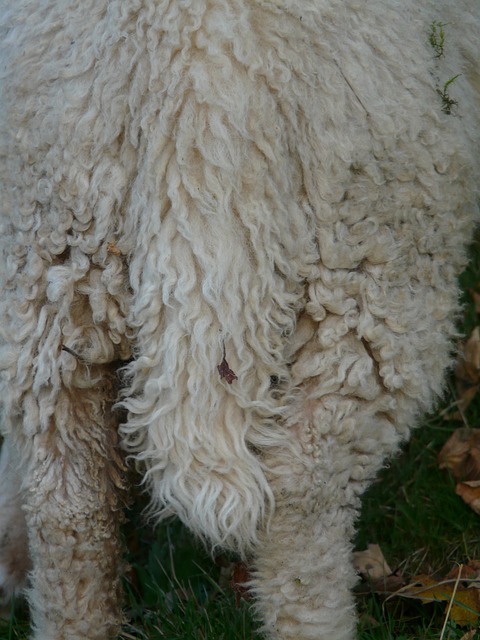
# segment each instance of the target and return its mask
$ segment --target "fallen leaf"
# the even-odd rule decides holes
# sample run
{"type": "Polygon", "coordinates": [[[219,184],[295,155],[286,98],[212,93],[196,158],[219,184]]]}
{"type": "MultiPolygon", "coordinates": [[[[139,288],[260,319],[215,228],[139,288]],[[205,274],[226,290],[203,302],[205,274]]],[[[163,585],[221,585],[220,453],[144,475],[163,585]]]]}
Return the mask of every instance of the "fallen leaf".
{"type": "Polygon", "coordinates": [[[250,579],[250,576],[248,568],[246,564],[242,562],[236,562],[233,566],[232,576],[230,584],[235,596],[235,605],[237,609],[240,605],[241,599],[247,600],[251,600],[251,596],[249,589],[246,585],[250,579]]]}
{"type": "MultiPolygon", "coordinates": [[[[480,588],[480,582],[475,582],[476,578],[480,580],[480,562],[472,559],[466,564],[462,564],[462,572],[461,579],[464,580],[468,579],[469,583],[469,586],[475,586],[476,588],[480,588]]],[[[458,566],[454,566],[451,570],[445,577],[445,579],[457,579],[458,575],[458,566]]]]}
{"type": "Polygon", "coordinates": [[[477,326],[472,332],[469,338],[464,344],[459,357],[456,372],[458,378],[470,384],[476,384],[480,383],[480,327],[477,326]]]}
{"type": "Polygon", "coordinates": [[[460,413],[464,412],[475,396],[480,385],[480,327],[476,327],[472,332],[460,351],[456,369],[456,378],[458,398],[457,405],[459,409],[460,413]]]}
{"type": "MultiPolygon", "coordinates": [[[[402,577],[392,574],[370,582],[370,591],[386,597],[386,602],[393,598],[413,599],[422,603],[441,602],[445,603],[445,611],[453,622],[460,626],[477,625],[480,617],[480,561],[472,560],[466,565],[455,566],[442,580],[427,574],[416,575],[408,584],[401,584],[402,577]],[[396,582],[390,582],[392,577],[396,577],[396,582]]],[[[356,552],[354,562],[358,571],[364,565],[363,575],[370,575],[371,556],[375,562],[374,567],[376,569],[383,556],[377,545],[370,545],[366,552],[356,552]]],[[[469,640],[470,636],[466,634],[465,640],[469,640]]],[[[356,593],[362,593],[357,588],[356,593]]],[[[385,562],[386,570],[389,569],[385,562]]]]}
{"type": "Polygon", "coordinates": [[[392,571],[386,561],[379,545],[375,544],[369,544],[366,550],[354,552],[353,557],[354,566],[358,573],[371,580],[378,580],[392,574],[392,571]]]}
{"type": "Polygon", "coordinates": [[[223,350],[223,358],[221,363],[216,367],[220,375],[220,378],[225,379],[230,386],[235,380],[238,380],[238,378],[234,371],[230,368],[226,358],[225,344],[223,350]]]}
{"type": "Polygon", "coordinates": [[[476,513],[480,515],[480,480],[476,480],[474,481],[469,481],[457,483],[456,488],[456,492],[472,510],[476,513]]]}
{"type": "Polygon", "coordinates": [[[446,602],[446,608],[453,598],[453,602],[450,611],[450,619],[460,626],[473,625],[477,623],[480,615],[480,591],[465,580],[468,571],[464,573],[464,567],[460,566],[462,574],[458,583],[458,568],[455,577],[445,579],[439,581],[428,575],[420,575],[413,578],[412,582],[398,591],[395,595],[405,598],[413,598],[425,603],[434,602],[446,602]]]}
{"type": "Polygon", "coordinates": [[[396,573],[374,580],[368,579],[368,584],[359,584],[355,589],[355,593],[360,596],[375,593],[382,596],[389,596],[395,593],[405,585],[405,578],[400,574],[394,574],[396,573]]]}
{"type": "MultiPolygon", "coordinates": [[[[474,289],[469,288],[467,291],[468,291],[472,298],[474,305],[476,314],[480,314],[480,293],[478,292],[474,289]]],[[[477,283],[475,287],[480,288],[480,283],[477,283]]]]}
{"type": "Polygon", "coordinates": [[[438,460],[440,469],[448,469],[457,480],[461,479],[467,481],[480,480],[480,429],[459,428],[455,431],[442,448],[438,456],[438,460]]]}
{"type": "Polygon", "coordinates": [[[460,626],[468,626],[477,624],[480,613],[480,599],[478,589],[469,588],[458,590],[455,594],[454,603],[450,611],[450,619],[460,626]]]}

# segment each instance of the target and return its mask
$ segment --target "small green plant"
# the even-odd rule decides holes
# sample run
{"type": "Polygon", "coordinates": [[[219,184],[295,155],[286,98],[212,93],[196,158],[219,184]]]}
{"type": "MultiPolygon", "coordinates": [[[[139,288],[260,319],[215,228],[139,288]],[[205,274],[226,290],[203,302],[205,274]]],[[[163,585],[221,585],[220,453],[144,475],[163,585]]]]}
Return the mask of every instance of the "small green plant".
{"type": "MultiPolygon", "coordinates": [[[[442,84],[439,77],[438,68],[433,71],[433,76],[436,81],[436,90],[441,99],[443,113],[449,115],[454,114],[458,101],[451,97],[449,93],[449,88],[461,74],[456,75],[442,84]]],[[[431,23],[428,41],[434,52],[434,58],[437,60],[445,56],[446,33],[444,28],[449,24],[435,20],[431,23]]]]}
{"type": "Polygon", "coordinates": [[[450,85],[455,82],[458,77],[463,74],[457,74],[449,80],[445,82],[442,88],[438,88],[437,91],[441,98],[442,102],[442,110],[445,114],[450,115],[453,113],[454,108],[458,105],[458,101],[452,98],[449,94],[448,90],[450,85]]]}
{"type": "Polygon", "coordinates": [[[429,38],[429,42],[435,52],[435,58],[441,58],[444,54],[445,36],[444,27],[448,24],[440,22],[433,21],[431,27],[429,38]]]}

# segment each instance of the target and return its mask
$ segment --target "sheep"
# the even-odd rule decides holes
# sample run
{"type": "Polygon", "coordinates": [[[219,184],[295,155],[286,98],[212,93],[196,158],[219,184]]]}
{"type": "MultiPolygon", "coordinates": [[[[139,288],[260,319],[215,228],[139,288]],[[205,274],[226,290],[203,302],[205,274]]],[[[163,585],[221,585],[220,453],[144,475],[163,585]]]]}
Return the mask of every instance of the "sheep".
{"type": "Polygon", "coordinates": [[[3,447],[1,456],[0,579],[4,602],[23,589],[29,599],[34,640],[103,640],[117,637],[122,619],[120,581],[122,562],[119,528],[128,491],[127,464],[141,469],[157,521],[176,514],[210,548],[234,549],[251,563],[256,610],[269,640],[351,640],[355,634],[351,541],[363,491],[442,392],[445,369],[451,364],[458,304],[457,276],[466,263],[466,247],[478,217],[479,137],[479,13],[477,0],[435,0],[0,0],[0,245],[1,249],[0,354],[3,447]]]}

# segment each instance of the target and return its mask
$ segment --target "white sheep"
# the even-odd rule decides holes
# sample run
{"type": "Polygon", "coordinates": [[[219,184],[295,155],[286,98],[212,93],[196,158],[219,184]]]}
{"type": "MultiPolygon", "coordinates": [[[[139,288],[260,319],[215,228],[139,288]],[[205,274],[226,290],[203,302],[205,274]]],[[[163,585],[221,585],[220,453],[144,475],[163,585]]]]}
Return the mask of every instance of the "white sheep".
{"type": "Polygon", "coordinates": [[[211,546],[235,549],[251,560],[257,610],[270,640],[346,640],[354,637],[353,573],[350,542],[362,492],[441,391],[458,309],[456,277],[465,263],[465,247],[478,214],[480,13],[477,0],[149,0],[0,0],[0,283],[2,479],[0,502],[0,578],[5,600],[26,582],[35,640],[103,640],[116,637],[121,619],[119,525],[125,487],[123,449],[143,471],[159,519],[174,513],[211,546]]]}

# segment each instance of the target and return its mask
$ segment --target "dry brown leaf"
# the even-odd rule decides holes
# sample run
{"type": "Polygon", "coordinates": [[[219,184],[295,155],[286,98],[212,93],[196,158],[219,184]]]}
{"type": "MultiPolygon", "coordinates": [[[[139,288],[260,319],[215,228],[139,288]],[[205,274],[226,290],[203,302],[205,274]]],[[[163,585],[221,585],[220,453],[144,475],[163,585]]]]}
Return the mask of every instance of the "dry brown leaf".
{"type": "Polygon", "coordinates": [[[392,572],[386,561],[379,545],[375,544],[369,544],[366,550],[353,553],[353,561],[355,569],[363,576],[372,580],[378,580],[390,575],[392,572]]]}
{"type": "Polygon", "coordinates": [[[440,582],[427,574],[420,574],[412,579],[411,583],[405,586],[398,595],[405,597],[413,598],[421,600],[423,602],[435,602],[449,600],[453,589],[450,579],[445,585],[444,580],[440,582]]]}
{"type": "Polygon", "coordinates": [[[480,429],[458,428],[452,435],[444,445],[438,456],[438,460],[440,469],[449,469],[456,480],[460,479],[469,481],[474,480],[480,480],[480,429]]]}
{"type": "Polygon", "coordinates": [[[477,630],[475,629],[473,629],[464,634],[460,640],[475,640],[476,634],[477,634],[477,630]]]}
{"type": "MultiPolygon", "coordinates": [[[[475,311],[476,313],[480,315],[480,293],[476,291],[474,290],[476,289],[467,289],[470,294],[474,303],[475,311]]],[[[480,284],[480,283],[477,283],[476,287],[479,288],[480,284]]]]}
{"type": "MultiPolygon", "coordinates": [[[[438,602],[443,602],[449,618],[459,626],[476,625],[480,618],[480,561],[471,560],[468,565],[455,566],[441,581],[427,574],[419,575],[413,578],[409,584],[400,586],[401,577],[396,576],[396,585],[389,582],[392,576],[383,574],[383,578],[371,581],[375,593],[388,596],[387,600],[396,597],[418,600],[423,603],[438,602]]],[[[370,545],[366,551],[355,554],[354,562],[357,569],[367,576],[371,576],[371,569],[376,569],[383,558],[383,554],[377,545],[370,545]]],[[[387,564],[384,570],[389,571],[387,564]]],[[[467,633],[466,640],[470,637],[467,633]]]]}
{"type": "Polygon", "coordinates": [[[373,593],[383,596],[390,596],[397,593],[401,588],[405,586],[405,578],[400,574],[392,574],[375,580],[368,579],[368,585],[362,584],[358,585],[355,589],[355,593],[359,595],[367,595],[373,593]]]}
{"type": "Polygon", "coordinates": [[[451,415],[449,419],[454,419],[458,420],[463,421],[463,414],[467,408],[477,395],[480,385],[476,384],[474,385],[462,384],[460,385],[457,380],[457,393],[458,397],[456,405],[460,411],[455,412],[451,415]]]}
{"type": "Polygon", "coordinates": [[[455,594],[454,603],[450,612],[450,619],[460,626],[469,626],[477,624],[480,614],[480,595],[478,589],[470,588],[458,590],[455,594]]]}
{"type": "Polygon", "coordinates": [[[459,379],[471,385],[480,383],[480,327],[477,326],[472,332],[470,336],[463,346],[461,353],[460,353],[456,372],[459,379]]]}
{"type": "Polygon", "coordinates": [[[424,603],[433,602],[446,602],[447,608],[453,597],[453,603],[450,610],[450,619],[460,626],[472,625],[477,623],[480,615],[480,591],[476,588],[461,583],[456,585],[458,574],[458,568],[456,577],[440,581],[436,580],[430,576],[426,575],[420,575],[415,577],[410,585],[407,585],[396,594],[403,597],[417,599],[424,603]]]}
{"type": "Polygon", "coordinates": [[[459,353],[456,371],[456,382],[458,398],[457,403],[459,411],[454,417],[461,418],[462,414],[474,398],[480,385],[480,327],[476,327],[471,334],[469,338],[464,344],[459,353]]]}
{"type": "Polygon", "coordinates": [[[476,513],[480,515],[480,480],[476,480],[474,481],[469,481],[457,483],[456,488],[456,492],[472,510],[476,513]]]}
{"type": "MultiPolygon", "coordinates": [[[[471,560],[466,564],[461,564],[462,568],[461,577],[462,580],[468,580],[470,586],[474,585],[475,587],[480,589],[480,582],[478,583],[475,582],[476,578],[480,580],[480,561],[475,560],[471,560]]],[[[458,566],[454,566],[451,570],[445,577],[445,579],[451,579],[456,580],[458,576],[458,566]]]]}
{"type": "Polygon", "coordinates": [[[235,595],[235,604],[238,609],[241,599],[247,600],[251,600],[251,595],[247,586],[246,585],[250,579],[250,574],[247,565],[243,562],[237,562],[233,564],[232,578],[231,578],[230,585],[235,595]]]}

